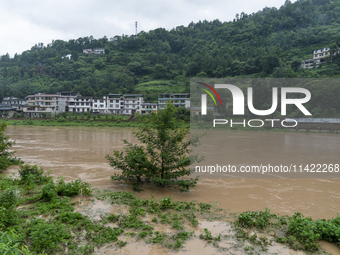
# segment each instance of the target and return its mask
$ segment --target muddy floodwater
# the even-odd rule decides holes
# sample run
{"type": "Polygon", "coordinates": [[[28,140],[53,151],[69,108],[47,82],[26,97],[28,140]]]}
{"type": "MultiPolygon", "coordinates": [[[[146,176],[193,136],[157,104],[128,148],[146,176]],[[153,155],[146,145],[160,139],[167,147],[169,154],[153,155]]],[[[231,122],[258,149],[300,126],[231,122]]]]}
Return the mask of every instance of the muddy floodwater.
{"type": "MultiPolygon", "coordinates": [[[[19,157],[27,163],[42,166],[47,170],[52,170],[52,176],[63,176],[66,181],[81,179],[90,183],[95,187],[103,188],[115,191],[121,190],[133,191],[128,184],[110,181],[110,176],[115,172],[105,158],[105,154],[112,154],[112,150],[120,150],[124,147],[123,139],[133,143],[138,142],[133,134],[136,129],[120,128],[58,127],[8,126],[6,132],[12,140],[16,141],[14,148],[17,152],[16,156],[19,157]]],[[[144,186],[144,192],[136,196],[141,197],[150,197],[152,193],[156,198],[170,196],[178,200],[190,201],[194,200],[213,203],[232,212],[242,212],[248,210],[261,210],[265,207],[275,213],[291,215],[298,211],[315,219],[336,217],[340,210],[340,178],[327,179],[305,178],[301,179],[287,178],[278,179],[266,178],[261,179],[255,178],[250,179],[244,178],[233,179],[225,178],[202,178],[196,187],[186,194],[175,190],[163,189],[151,186],[144,186]]],[[[297,159],[303,164],[335,162],[340,163],[340,135],[327,133],[281,132],[275,133],[271,132],[226,131],[224,135],[229,136],[229,150],[225,157],[228,162],[228,156],[231,162],[236,165],[249,164],[253,159],[259,164],[263,162],[275,164],[280,160],[289,163],[291,159],[297,159]]],[[[210,142],[203,139],[203,149],[209,150],[210,142]]],[[[7,173],[16,171],[12,168],[7,173]]]]}

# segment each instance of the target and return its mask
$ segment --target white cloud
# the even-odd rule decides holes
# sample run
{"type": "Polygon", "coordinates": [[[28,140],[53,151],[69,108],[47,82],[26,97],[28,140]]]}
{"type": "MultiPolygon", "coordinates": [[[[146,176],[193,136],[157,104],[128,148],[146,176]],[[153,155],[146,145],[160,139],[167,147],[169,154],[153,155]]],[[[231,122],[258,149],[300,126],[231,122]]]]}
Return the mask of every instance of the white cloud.
{"type": "Polygon", "coordinates": [[[176,0],[170,1],[158,0],[149,0],[141,1],[129,0],[121,1],[87,0],[33,0],[29,1],[21,0],[0,0],[0,56],[9,53],[12,58],[15,53],[21,54],[24,50],[28,50],[38,42],[42,42],[46,45],[57,39],[66,40],[75,39],[92,35],[94,38],[111,37],[124,34],[130,35],[135,33],[135,21],[138,21],[138,31],[147,31],[161,27],[169,30],[177,26],[187,26],[191,21],[196,22],[200,20],[210,20],[218,19],[222,22],[232,20],[236,14],[241,12],[250,13],[260,11],[266,6],[279,8],[285,0],[260,0],[256,1],[250,0],[229,1],[215,0],[208,1],[204,0],[176,0]]]}

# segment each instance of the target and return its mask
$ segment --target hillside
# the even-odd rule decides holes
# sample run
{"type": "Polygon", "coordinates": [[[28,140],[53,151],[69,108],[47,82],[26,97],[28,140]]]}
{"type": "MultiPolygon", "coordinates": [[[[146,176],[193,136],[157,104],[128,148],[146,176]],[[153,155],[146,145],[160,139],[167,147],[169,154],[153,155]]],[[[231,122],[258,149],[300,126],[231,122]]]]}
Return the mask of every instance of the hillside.
{"type": "Polygon", "coordinates": [[[170,31],[160,28],[147,32],[141,32],[136,36],[118,36],[95,39],[91,36],[67,41],[55,40],[46,46],[36,45],[21,54],[10,58],[6,55],[0,57],[0,100],[5,96],[14,96],[21,97],[38,92],[47,93],[54,93],[58,91],[77,91],[84,95],[102,96],[108,93],[143,93],[148,101],[155,101],[159,93],[170,92],[188,92],[190,77],[230,77],[241,76],[254,77],[338,77],[340,73],[340,61],[334,56],[331,63],[307,70],[299,67],[302,60],[312,58],[313,50],[326,47],[337,49],[340,44],[340,0],[300,0],[294,3],[287,0],[279,9],[267,7],[260,11],[250,14],[241,13],[236,15],[234,21],[221,23],[220,20],[193,22],[186,26],[178,26],[170,31]],[[105,54],[101,55],[86,54],[82,53],[84,48],[105,48],[105,54]],[[72,54],[71,59],[65,58],[66,54],[72,54]]]}

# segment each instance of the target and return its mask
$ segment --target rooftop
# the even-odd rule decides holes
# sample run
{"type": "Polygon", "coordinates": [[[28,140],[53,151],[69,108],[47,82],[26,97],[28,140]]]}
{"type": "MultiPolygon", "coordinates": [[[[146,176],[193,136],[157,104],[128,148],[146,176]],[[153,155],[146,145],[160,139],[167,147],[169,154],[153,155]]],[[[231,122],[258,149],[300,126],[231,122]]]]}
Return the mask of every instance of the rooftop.
{"type": "Polygon", "coordinates": [[[90,96],[79,96],[75,97],[75,99],[91,99],[94,97],[90,96]]]}
{"type": "Polygon", "coordinates": [[[140,94],[125,94],[124,97],[141,97],[144,95],[140,94]]]}

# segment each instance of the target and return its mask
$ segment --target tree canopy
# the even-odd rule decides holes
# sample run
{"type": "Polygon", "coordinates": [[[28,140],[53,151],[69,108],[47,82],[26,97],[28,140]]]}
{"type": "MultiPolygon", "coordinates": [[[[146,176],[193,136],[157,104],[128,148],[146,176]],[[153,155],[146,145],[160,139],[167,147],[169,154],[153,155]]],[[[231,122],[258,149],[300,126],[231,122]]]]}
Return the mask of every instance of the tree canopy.
{"type": "Polygon", "coordinates": [[[140,186],[144,183],[152,183],[158,186],[167,187],[178,187],[183,191],[187,191],[196,185],[198,178],[181,178],[181,177],[190,175],[191,171],[189,168],[190,164],[202,160],[196,156],[190,156],[190,145],[194,146],[198,146],[198,137],[191,139],[188,137],[190,131],[188,126],[184,126],[182,121],[176,118],[176,109],[172,104],[168,104],[164,110],[160,110],[157,114],[150,114],[144,119],[144,123],[135,134],[139,141],[143,145],[132,144],[125,140],[125,152],[115,151],[113,156],[108,155],[105,157],[109,160],[109,164],[117,170],[122,170],[122,174],[113,174],[112,180],[132,182],[135,190],[141,191],[140,186]]]}

